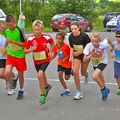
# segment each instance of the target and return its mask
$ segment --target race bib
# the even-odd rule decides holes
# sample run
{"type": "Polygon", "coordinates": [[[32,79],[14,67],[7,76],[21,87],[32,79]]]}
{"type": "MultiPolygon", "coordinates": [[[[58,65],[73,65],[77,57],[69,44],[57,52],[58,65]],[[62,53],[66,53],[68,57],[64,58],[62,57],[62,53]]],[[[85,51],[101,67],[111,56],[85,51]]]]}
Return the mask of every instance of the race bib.
{"type": "Polygon", "coordinates": [[[0,55],[2,55],[2,48],[0,48],[0,55]]]}
{"type": "Polygon", "coordinates": [[[63,58],[63,52],[60,50],[58,50],[57,53],[59,58],[63,58]]]}
{"type": "Polygon", "coordinates": [[[91,61],[92,60],[93,65],[97,65],[98,64],[103,63],[103,58],[96,58],[92,57],[91,61]]]}
{"type": "Polygon", "coordinates": [[[114,51],[115,57],[120,59],[120,50],[116,50],[114,51]]]}
{"type": "Polygon", "coordinates": [[[83,51],[83,45],[73,45],[75,51],[83,51]]]}
{"type": "Polygon", "coordinates": [[[11,51],[16,51],[24,49],[22,47],[15,44],[10,44],[9,47],[11,51]]]}
{"type": "Polygon", "coordinates": [[[36,52],[32,53],[34,54],[34,59],[37,60],[42,60],[46,59],[46,55],[45,51],[41,51],[43,52],[36,52]]]}

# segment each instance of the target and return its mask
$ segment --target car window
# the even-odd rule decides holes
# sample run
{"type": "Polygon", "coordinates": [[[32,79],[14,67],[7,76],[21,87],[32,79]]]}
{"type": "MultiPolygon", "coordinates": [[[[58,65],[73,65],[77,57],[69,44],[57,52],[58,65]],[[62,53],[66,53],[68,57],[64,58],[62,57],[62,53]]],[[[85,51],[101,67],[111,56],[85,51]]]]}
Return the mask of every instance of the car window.
{"type": "Polygon", "coordinates": [[[68,20],[72,21],[76,20],[76,17],[72,15],[68,16],[67,15],[66,20],[68,20]]]}
{"type": "Polygon", "coordinates": [[[76,16],[77,21],[85,21],[85,19],[84,18],[80,16],[76,16]]]}
{"type": "Polygon", "coordinates": [[[64,17],[61,15],[56,15],[51,19],[54,20],[60,20],[64,17]]]}

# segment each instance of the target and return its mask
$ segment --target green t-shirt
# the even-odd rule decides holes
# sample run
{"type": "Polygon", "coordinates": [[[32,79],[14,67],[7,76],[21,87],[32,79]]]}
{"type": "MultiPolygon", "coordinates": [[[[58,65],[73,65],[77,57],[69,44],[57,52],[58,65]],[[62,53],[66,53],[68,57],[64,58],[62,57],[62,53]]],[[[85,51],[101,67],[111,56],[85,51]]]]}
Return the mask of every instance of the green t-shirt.
{"type": "MultiPolygon", "coordinates": [[[[23,34],[19,28],[17,27],[13,30],[11,30],[7,28],[5,31],[5,33],[4,33],[6,38],[9,38],[15,41],[21,42],[25,42],[25,38],[23,34]]],[[[15,44],[11,43],[8,43],[7,52],[7,54],[13,56],[17,58],[24,58],[25,57],[24,48],[15,44]]]]}

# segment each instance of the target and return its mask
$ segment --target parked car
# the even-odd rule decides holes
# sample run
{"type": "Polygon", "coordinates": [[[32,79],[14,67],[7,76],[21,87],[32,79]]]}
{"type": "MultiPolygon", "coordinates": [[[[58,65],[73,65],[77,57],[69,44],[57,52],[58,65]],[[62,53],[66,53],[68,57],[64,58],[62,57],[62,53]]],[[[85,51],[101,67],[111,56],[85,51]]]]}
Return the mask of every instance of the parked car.
{"type": "Polygon", "coordinates": [[[117,23],[119,19],[120,21],[120,15],[117,16],[113,18],[108,22],[107,22],[106,26],[106,30],[110,32],[110,31],[118,29],[117,28],[117,23]]]}
{"type": "Polygon", "coordinates": [[[6,16],[4,12],[3,13],[2,9],[0,9],[0,20],[5,20],[6,16]]]}
{"type": "Polygon", "coordinates": [[[81,29],[83,31],[91,31],[93,28],[92,23],[87,20],[81,16],[77,14],[58,14],[54,16],[51,21],[51,26],[53,30],[54,31],[58,31],[59,29],[63,29],[67,31],[65,32],[70,32],[71,31],[70,28],[70,24],[74,21],[76,21],[80,23],[81,29]]]}
{"type": "Polygon", "coordinates": [[[120,12],[110,12],[106,14],[105,15],[103,21],[103,25],[106,29],[106,26],[107,22],[108,22],[114,17],[118,15],[120,15],[120,12]]]}

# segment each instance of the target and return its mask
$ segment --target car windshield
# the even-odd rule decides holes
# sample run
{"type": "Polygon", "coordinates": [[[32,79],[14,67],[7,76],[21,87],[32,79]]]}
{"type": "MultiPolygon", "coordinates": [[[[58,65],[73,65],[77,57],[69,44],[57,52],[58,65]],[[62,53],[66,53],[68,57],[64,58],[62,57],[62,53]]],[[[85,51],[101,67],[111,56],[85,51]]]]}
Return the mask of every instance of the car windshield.
{"type": "Polygon", "coordinates": [[[111,19],[111,21],[118,21],[116,20],[120,19],[120,15],[118,15],[118,16],[111,19]]]}
{"type": "Polygon", "coordinates": [[[51,19],[54,20],[60,20],[64,17],[61,15],[56,15],[51,19]]]}
{"type": "Polygon", "coordinates": [[[4,16],[0,11],[0,18],[4,18],[4,16]]]}

